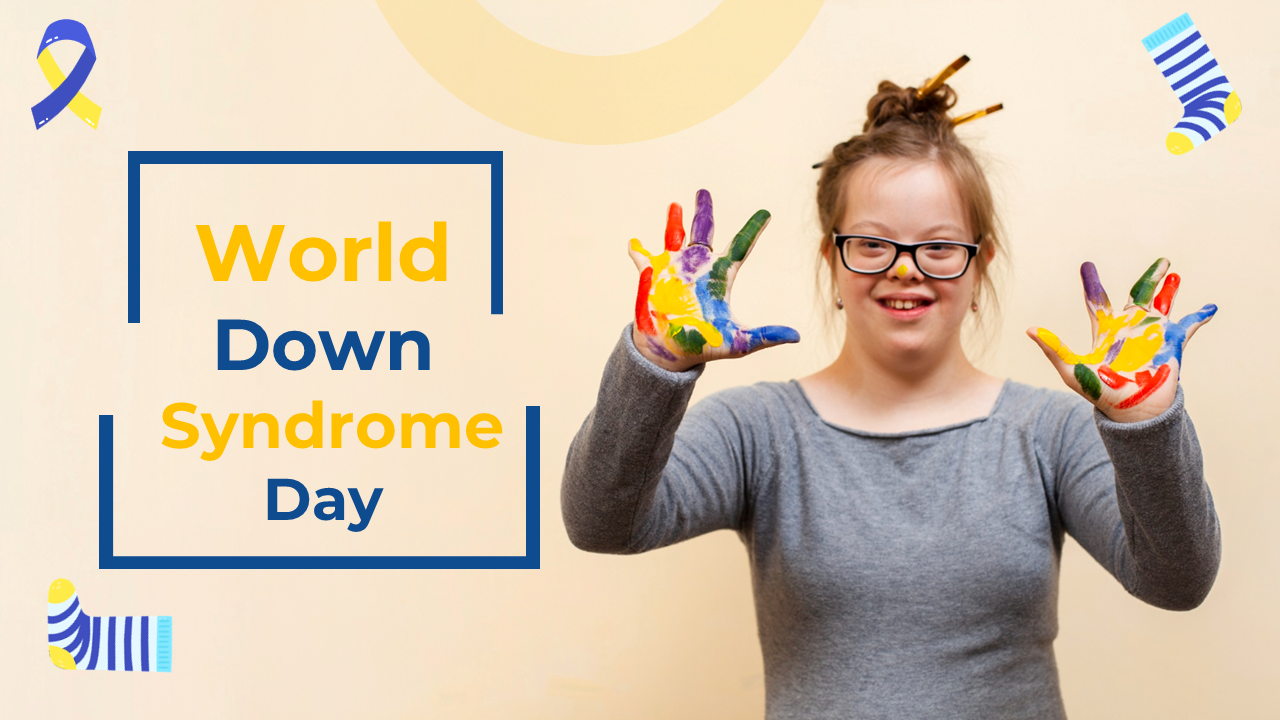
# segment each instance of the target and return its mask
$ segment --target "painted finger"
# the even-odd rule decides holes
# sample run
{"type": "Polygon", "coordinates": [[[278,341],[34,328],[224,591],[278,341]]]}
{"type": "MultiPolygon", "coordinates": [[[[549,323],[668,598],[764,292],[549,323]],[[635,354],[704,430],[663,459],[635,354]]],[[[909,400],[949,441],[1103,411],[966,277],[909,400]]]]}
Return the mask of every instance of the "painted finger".
{"type": "Polygon", "coordinates": [[[744,261],[751,251],[760,235],[768,224],[771,218],[770,212],[762,209],[757,211],[744,225],[735,237],[729,249],[727,256],[731,262],[740,263],[744,261]]]}
{"type": "Polygon", "coordinates": [[[716,259],[709,274],[707,286],[707,290],[713,300],[720,301],[727,300],[729,289],[737,268],[749,254],[759,236],[767,225],[771,217],[767,210],[758,210],[747,222],[737,234],[725,254],[716,259]]]}
{"type": "Polygon", "coordinates": [[[1184,346],[1191,338],[1194,333],[1202,326],[1211,320],[1215,315],[1218,309],[1215,304],[1207,304],[1199,310],[1185,317],[1179,321],[1179,326],[1186,327],[1186,337],[1184,341],[1184,346]]]}
{"type": "Polygon", "coordinates": [[[1043,328],[1034,328],[1028,331],[1041,347],[1054,354],[1056,358],[1066,365],[1071,365],[1082,361],[1091,362],[1097,362],[1093,358],[1081,356],[1075,353],[1053,333],[1043,328]]]}
{"type": "Polygon", "coordinates": [[[1176,273],[1171,273],[1166,276],[1163,286],[1154,299],[1152,305],[1155,311],[1163,315],[1168,316],[1171,306],[1180,286],[1180,276],[1176,273]]]}
{"type": "Polygon", "coordinates": [[[642,272],[651,268],[651,261],[652,255],[645,249],[640,241],[636,238],[632,238],[629,245],[629,254],[636,266],[638,270],[642,272]]]}
{"type": "MultiPolygon", "coordinates": [[[[1046,337],[1056,340],[1056,336],[1042,328],[1031,328],[1026,331],[1027,335],[1033,339],[1053,365],[1065,383],[1074,390],[1081,392],[1082,384],[1076,374],[1076,367],[1088,368],[1084,365],[1070,364],[1064,362],[1058,350],[1050,344],[1046,337]]],[[[1097,381],[1097,376],[1093,375],[1094,380],[1097,381]]],[[[1100,380],[1098,390],[1100,395],[1100,380]]]]}
{"type": "Polygon", "coordinates": [[[1170,264],[1166,258],[1158,258],[1136,282],[1130,292],[1129,305],[1139,307],[1149,311],[1157,287],[1167,271],[1170,264]]]}
{"type": "Polygon", "coordinates": [[[647,267],[642,269],[640,277],[635,308],[635,327],[646,335],[656,335],[657,333],[654,316],[649,297],[652,285],[653,267],[647,267]]]}
{"type": "MultiPolygon", "coordinates": [[[[742,354],[746,354],[775,345],[800,342],[800,335],[796,330],[788,326],[776,325],[758,327],[743,331],[739,335],[742,339],[742,354]]],[[[735,351],[739,349],[739,341],[735,338],[735,351]]]]}
{"type": "Polygon", "coordinates": [[[1109,314],[1111,308],[1110,301],[1099,279],[1096,267],[1092,262],[1087,261],[1081,265],[1080,273],[1087,307],[1090,319],[1092,336],[1098,339],[1099,323],[1099,310],[1109,314]]]}
{"type": "Polygon", "coordinates": [[[1092,315],[1098,309],[1109,310],[1111,306],[1109,299],[1100,281],[1096,267],[1092,262],[1084,262],[1081,267],[1080,271],[1086,302],[1092,315]]]}
{"type": "Polygon", "coordinates": [[[668,251],[676,251],[682,248],[685,235],[682,218],[682,207],[679,203],[672,202],[669,207],[667,225],[665,233],[665,249],[668,251]]]}
{"type": "Polygon", "coordinates": [[[691,227],[691,233],[690,244],[701,245],[711,249],[714,233],[713,209],[710,193],[704,189],[700,189],[696,195],[696,211],[691,227]]]}
{"type": "Polygon", "coordinates": [[[1164,343],[1151,362],[1157,365],[1167,363],[1172,359],[1181,365],[1182,359],[1182,353],[1191,336],[1204,324],[1211,320],[1216,313],[1218,308],[1213,304],[1207,304],[1199,310],[1184,317],[1176,323],[1168,323],[1164,330],[1164,343]]]}

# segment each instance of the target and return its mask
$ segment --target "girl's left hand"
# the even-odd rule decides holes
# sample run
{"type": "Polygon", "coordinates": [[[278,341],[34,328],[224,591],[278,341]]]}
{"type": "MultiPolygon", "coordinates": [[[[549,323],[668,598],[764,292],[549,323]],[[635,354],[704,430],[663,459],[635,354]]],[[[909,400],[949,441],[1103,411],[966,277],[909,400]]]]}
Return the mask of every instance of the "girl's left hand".
{"type": "Polygon", "coordinates": [[[1218,308],[1212,303],[1174,323],[1169,318],[1172,303],[1180,285],[1178,274],[1165,275],[1170,262],[1160,257],[1132,287],[1128,303],[1120,313],[1114,313],[1092,262],[1085,262],[1081,268],[1086,305],[1090,313],[1094,334],[1093,351],[1086,355],[1075,355],[1054,333],[1042,328],[1031,328],[1026,333],[1038,343],[1068,386],[1086,398],[1115,422],[1136,422],[1158,416],[1170,407],[1174,401],[1184,347],[1196,330],[1213,317],[1218,308]],[[1154,290],[1163,278],[1164,282],[1158,293],[1154,290]]]}

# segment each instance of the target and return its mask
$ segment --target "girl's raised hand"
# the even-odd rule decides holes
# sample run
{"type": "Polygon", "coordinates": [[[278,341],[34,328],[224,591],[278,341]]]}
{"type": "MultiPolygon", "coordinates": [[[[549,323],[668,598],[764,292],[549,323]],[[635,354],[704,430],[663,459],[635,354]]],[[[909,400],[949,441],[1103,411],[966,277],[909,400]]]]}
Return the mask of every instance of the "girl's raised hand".
{"type": "Polygon", "coordinates": [[[672,203],[669,208],[664,253],[653,255],[646,251],[638,239],[631,239],[630,253],[640,272],[633,338],[637,349],[650,360],[669,370],[682,371],[708,360],[741,356],[772,345],[798,342],[800,336],[793,328],[782,326],[744,327],[734,320],[728,304],[729,295],[736,273],[770,219],[770,214],[764,210],[757,211],[737,234],[728,248],[718,256],[712,256],[713,221],[711,196],[707,190],[699,190],[696,196],[696,210],[689,239],[686,244],[680,204],[672,203]]]}
{"type": "Polygon", "coordinates": [[[1075,355],[1054,333],[1042,328],[1032,328],[1027,331],[1055,366],[1067,385],[1086,398],[1111,419],[1118,422],[1135,422],[1155,417],[1169,408],[1174,401],[1184,346],[1196,330],[1213,317],[1218,308],[1211,303],[1176,322],[1170,320],[1171,305],[1180,285],[1178,274],[1165,275],[1169,266],[1168,259],[1159,258],[1133,286],[1128,303],[1120,313],[1114,312],[1092,262],[1085,262],[1081,268],[1086,305],[1090,313],[1094,334],[1093,351],[1086,355],[1075,355]],[[1154,291],[1163,278],[1164,282],[1159,292],[1154,291]]]}

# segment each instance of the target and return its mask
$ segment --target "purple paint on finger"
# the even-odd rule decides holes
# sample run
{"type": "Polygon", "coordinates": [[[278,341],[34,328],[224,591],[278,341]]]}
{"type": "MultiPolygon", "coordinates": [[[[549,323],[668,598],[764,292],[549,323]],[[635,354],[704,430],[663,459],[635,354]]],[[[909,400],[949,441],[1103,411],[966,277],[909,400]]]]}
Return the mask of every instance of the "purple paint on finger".
{"type": "Polygon", "coordinates": [[[691,228],[691,243],[704,246],[711,247],[714,229],[711,195],[706,189],[700,189],[696,195],[696,209],[691,228]]]}
{"type": "Polygon", "coordinates": [[[694,275],[707,263],[712,249],[707,245],[696,243],[698,222],[695,217],[694,224],[694,241],[687,245],[681,254],[681,269],[687,275],[694,275]]]}
{"type": "Polygon", "coordinates": [[[1091,262],[1085,262],[1081,267],[1081,277],[1087,301],[1095,306],[1110,307],[1109,299],[1099,279],[1095,265],[1091,262]]]}

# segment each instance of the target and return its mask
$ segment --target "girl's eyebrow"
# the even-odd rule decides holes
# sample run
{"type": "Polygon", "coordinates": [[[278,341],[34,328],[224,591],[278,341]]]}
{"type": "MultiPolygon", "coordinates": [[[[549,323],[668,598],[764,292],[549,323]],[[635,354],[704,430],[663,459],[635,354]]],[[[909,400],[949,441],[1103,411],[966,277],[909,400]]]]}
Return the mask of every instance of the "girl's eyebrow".
{"type": "Polygon", "coordinates": [[[924,230],[925,234],[932,233],[943,230],[950,230],[964,235],[964,229],[952,223],[942,223],[924,230]]]}
{"type": "Polygon", "coordinates": [[[873,220],[861,220],[848,227],[853,228],[857,228],[861,226],[871,226],[878,229],[882,235],[887,236],[893,231],[887,225],[873,220]]]}

